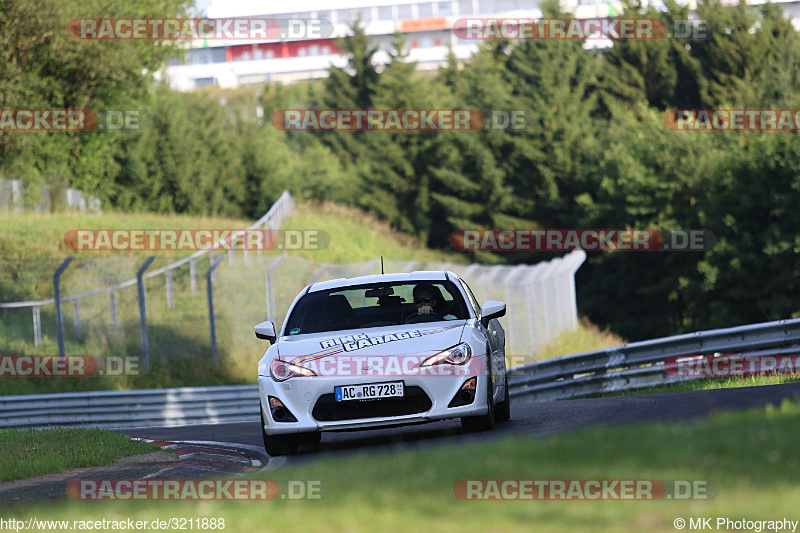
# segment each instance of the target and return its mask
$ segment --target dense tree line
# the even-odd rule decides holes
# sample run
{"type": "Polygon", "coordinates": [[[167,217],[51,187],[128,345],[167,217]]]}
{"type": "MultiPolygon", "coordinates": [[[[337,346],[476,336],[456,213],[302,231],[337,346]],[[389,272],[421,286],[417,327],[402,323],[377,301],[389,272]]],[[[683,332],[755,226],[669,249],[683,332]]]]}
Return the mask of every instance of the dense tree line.
{"type": "MultiPolygon", "coordinates": [[[[717,0],[700,3],[697,14],[714,30],[708,39],[623,40],[604,50],[585,49],[582,41],[486,41],[476,55],[462,64],[452,56],[447,66],[434,73],[417,71],[399,34],[387,66],[374,66],[375,44],[358,28],[340,44],[349,56],[348,69],[332,68],[328,79],[289,86],[266,85],[259,92],[210,90],[180,94],[152,80],[152,74],[176,49],[168,43],[73,42],[59,33],[80,3],[76,0],[42,6],[30,0],[0,0],[0,42],[8,60],[0,63],[0,104],[2,108],[128,106],[145,111],[146,127],[130,132],[37,135],[0,133],[0,173],[33,182],[61,179],[123,209],[259,216],[285,187],[300,196],[351,203],[373,212],[433,247],[447,247],[451,231],[462,228],[592,228],[709,229],[719,237],[716,246],[707,252],[593,253],[579,273],[579,307],[591,319],[631,339],[800,315],[798,282],[800,241],[800,142],[794,132],[685,132],[666,128],[664,111],[673,108],[800,108],[798,34],[776,5],[725,7],[717,0]],[[465,132],[285,132],[270,126],[269,117],[274,109],[307,108],[348,109],[455,108],[525,110],[526,129],[465,132]],[[262,106],[263,116],[243,111],[262,106]]],[[[160,12],[177,15],[186,7],[177,0],[140,0],[121,10],[93,0],[108,13],[160,12]]],[[[687,9],[670,2],[663,13],[628,3],[624,16],[660,18],[669,26],[688,17],[687,9]]],[[[549,253],[484,254],[474,253],[474,261],[529,262],[553,257],[549,253]]],[[[563,16],[555,2],[544,5],[545,16],[563,16]]]]}

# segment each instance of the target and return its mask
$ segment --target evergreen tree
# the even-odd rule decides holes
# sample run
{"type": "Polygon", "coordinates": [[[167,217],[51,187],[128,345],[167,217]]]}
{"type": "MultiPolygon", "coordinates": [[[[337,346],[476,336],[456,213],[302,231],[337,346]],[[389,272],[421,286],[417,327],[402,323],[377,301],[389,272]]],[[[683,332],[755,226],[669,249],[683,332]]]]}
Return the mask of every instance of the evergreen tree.
{"type": "MultiPolygon", "coordinates": [[[[347,56],[348,64],[344,69],[333,67],[329,68],[329,76],[323,84],[324,89],[318,97],[322,108],[329,109],[370,109],[374,107],[373,100],[376,94],[379,76],[374,61],[374,56],[378,50],[364,30],[358,18],[351,26],[352,34],[337,41],[337,46],[347,56]]],[[[327,144],[341,157],[344,164],[348,166],[353,165],[361,154],[365,141],[363,132],[335,131],[327,134],[321,139],[327,144]]]]}
{"type": "MultiPolygon", "coordinates": [[[[425,243],[432,222],[430,215],[430,181],[429,166],[433,160],[431,149],[436,132],[420,131],[365,131],[364,138],[367,148],[363,155],[368,158],[360,173],[364,194],[359,204],[386,219],[400,230],[418,236],[425,243]]],[[[417,72],[417,64],[407,61],[406,43],[400,34],[395,34],[389,62],[381,73],[374,102],[376,108],[385,110],[424,109],[433,108],[430,77],[417,72]]]]}

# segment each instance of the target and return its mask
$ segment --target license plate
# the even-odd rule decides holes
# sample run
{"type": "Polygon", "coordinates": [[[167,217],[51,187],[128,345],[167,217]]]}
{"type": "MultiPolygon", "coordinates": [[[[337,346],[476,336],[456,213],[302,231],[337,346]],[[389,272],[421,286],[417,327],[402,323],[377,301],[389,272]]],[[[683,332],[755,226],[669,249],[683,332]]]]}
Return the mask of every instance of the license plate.
{"type": "Polygon", "coordinates": [[[335,386],[335,397],[336,401],[345,401],[402,397],[404,394],[404,384],[401,380],[397,382],[393,382],[374,384],[366,384],[347,386],[335,386]]]}

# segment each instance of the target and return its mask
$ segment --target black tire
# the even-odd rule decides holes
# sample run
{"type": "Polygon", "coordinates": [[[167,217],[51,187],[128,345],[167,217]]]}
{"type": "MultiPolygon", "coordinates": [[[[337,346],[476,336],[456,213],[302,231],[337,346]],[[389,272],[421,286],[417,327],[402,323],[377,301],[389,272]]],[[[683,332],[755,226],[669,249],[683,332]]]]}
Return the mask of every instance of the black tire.
{"type": "Polygon", "coordinates": [[[300,444],[318,444],[321,440],[322,432],[309,432],[307,433],[302,433],[297,435],[300,444]]]}
{"type": "Polygon", "coordinates": [[[506,374],[504,379],[505,399],[504,401],[498,404],[495,408],[495,422],[504,422],[510,420],[510,392],[508,386],[508,379],[506,374]]]}
{"type": "Polygon", "coordinates": [[[467,432],[476,432],[487,431],[493,429],[495,424],[495,408],[492,397],[492,386],[491,375],[488,379],[487,397],[488,412],[484,415],[461,418],[462,429],[467,432]]]}
{"type": "Polygon", "coordinates": [[[265,450],[271,456],[275,456],[290,455],[296,452],[300,443],[300,439],[295,435],[267,435],[263,428],[265,424],[263,410],[261,414],[262,430],[262,434],[265,450]]]}
{"type": "Polygon", "coordinates": [[[269,436],[264,433],[264,443],[267,453],[271,456],[281,456],[294,454],[298,450],[299,443],[294,435],[273,435],[269,436]]]}

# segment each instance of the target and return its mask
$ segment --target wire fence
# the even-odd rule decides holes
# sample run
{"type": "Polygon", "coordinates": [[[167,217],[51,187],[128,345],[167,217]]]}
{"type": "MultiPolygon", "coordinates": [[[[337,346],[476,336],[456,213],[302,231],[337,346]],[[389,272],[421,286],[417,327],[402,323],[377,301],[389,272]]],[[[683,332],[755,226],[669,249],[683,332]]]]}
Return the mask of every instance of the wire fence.
{"type": "Polygon", "coordinates": [[[24,186],[22,180],[12,179],[0,179],[0,211],[10,211],[19,212],[25,210],[37,212],[49,212],[55,208],[62,208],[73,210],[100,212],[102,205],[99,199],[85,194],[78,190],[70,188],[62,189],[54,189],[44,184],[24,186]]]}
{"type": "MultiPolygon", "coordinates": [[[[208,353],[207,337],[199,335],[198,325],[204,321],[210,325],[212,358],[218,364],[218,347],[214,332],[214,271],[225,259],[233,265],[235,256],[232,250],[222,253],[213,246],[172,262],[169,258],[111,258],[93,259],[68,257],[64,260],[0,260],[0,295],[4,300],[15,296],[41,298],[0,303],[0,353],[74,354],[87,355],[127,355],[140,354],[144,371],[150,370],[150,345],[158,348],[160,360],[179,354],[185,358],[208,353]],[[34,343],[31,350],[28,339],[34,343]]],[[[246,229],[276,230],[294,209],[294,200],[285,190],[266,214],[246,229]]],[[[244,251],[239,254],[246,265],[256,253],[244,251]]]]}
{"type": "MultiPolygon", "coordinates": [[[[141,357],[143,371],[149,371],[151,360],[163,363],[180,360],[220,362],[220,352],[258,353],[264,346],[254,339],[252,326],[267,319],[282,323],[289,305],[303,286],[318,281],[380,273],[380,261],[344,264],[321,264],[273,251],[257,252],[219,252],[200,251],[174,262],[167,258],[69,258],[65,260],[0,260],[0,299],[38,297],[42,298],[0,303],[0,354],[125,355],[141,357]]],[[[534,265],[498,266],[428,263],[413,261],[385,261],[385,272],[409,272],[415,270],[451,270],[464,278],[480,301],[497,300],[507,303],[508,312],[502,323],[506,331],[507,354],[525,356],[527,360],[563,332],[575,329],[578,324],[574,274],[586,258],[580,249],[558,259],[534,265]]],[[[286,191],[263,217],[247,229],[277,229],[294,208],[292,197],[286,191]]]]}
{"type": "MultiPolygon", "coordinates": [[[[577,328],[578,320],[575,286],[575,273],[585,259],[585,252],[577,250],[563,257],[534,265],[490,266],[476,264],[430,263],[414,261],[384,261],[384,272],[410,272],[415,270],[452,271],[464,278],[481,304],[487,300],[498,300],[507,304],[507,313],[502,322],[506,332],[506,354],[530,357],[551,342],[560,334],[577,328]]],[[[269,275],[263,274],[267,305],[262,309],[255,310],[248,318],[254,324],[264,320],[264,313],[278,325],[282,323],[289,306],[296,295],[308,283],[329,279],[354,277],[381,273],[380,261],[345,264],[319,264],[288,256],[281,256],[262,266],[269,275]]],[[[226,283],[238,277],[242,285],[254,285],[259,274],[228,270],[225,274],[226,283]]]]}

